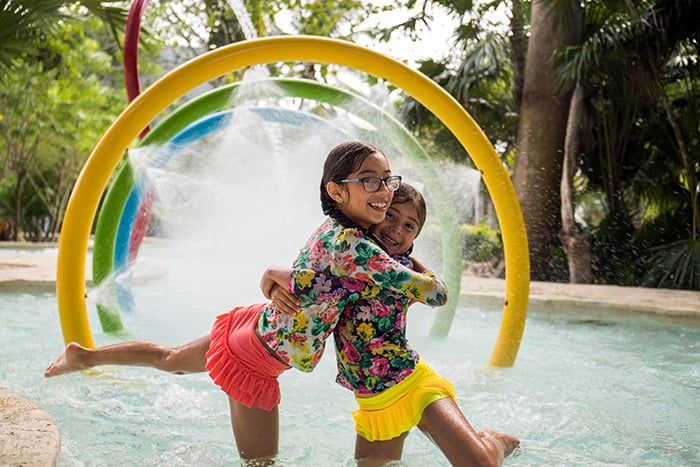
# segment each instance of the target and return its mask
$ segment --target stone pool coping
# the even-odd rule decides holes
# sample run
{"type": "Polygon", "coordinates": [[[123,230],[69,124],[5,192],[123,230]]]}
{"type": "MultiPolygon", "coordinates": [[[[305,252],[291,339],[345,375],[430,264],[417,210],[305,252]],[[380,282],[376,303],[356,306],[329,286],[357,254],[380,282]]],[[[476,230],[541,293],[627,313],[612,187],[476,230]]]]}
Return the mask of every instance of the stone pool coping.
{"type": "Polygon", "coordinates": [[[60,449],[61,438],[58,426],[51,416],[35,403],[8,389],[0,386],[0,465],[7,466],[26,466],[39,467],[56,465],[60,449]]]}
{"type": "MultiPolygon", "coordinates": [[[[611,315],[645,315],[659,320],[696,326],[700,326],[700,292],[582,284],[565,284],[532,281],[530,285],[529,311],[574,314],[585,311],[588,316],[592,313],[602,318],[611,315]]],[[[20,395],[0,386],[0,465],[47,466],[56,465],[60,447],[60,432],[55,422],[43,409],[20,395]]],[[[14,292],[37,293],[55,291],[56,269],[56,254],[41,253],[41,249],[56,248],[55,244],[33,244],[0,242],[0,292],[14,292]]],[[[487,301],[496,311],[501,309],[505,293],[505,281],[501,279],[466,275],[462,277],[460,297],[465,303],[487,301]]],[[[85,264],[85,278],[88,283],[91,279],[90,266],[85,264]]]]}
{"type": "MultiPolygon", "coordinates": [[[[641,313],[665,319],[691,323],[696,322],[700,325],[700,292],[679,290],[625,287],[604,285],[553,283],[532,281],[530,285],[529,311],[560,312],[570,309],[581,311],[584,306],[600,313],[636,314],[641,313]]],[[[35,293],[55,291],[56,269],[56,254],[43,254],[32,250],[38,250],[55,247],[55,244],[33,244],[0,242],[0,292],[19,292],[35,293]]],[[[502,302],[505,294],[505,283],[504,279],[463,275],[460,296],[464,300],[493,300],[502,302]]],[[[88,287],[91,280],[91,265],[85,264],[85,276],[88,287]]]]}
{"type": "MultiPolygon", "coordinates": [[[[561,313],[571,314],[584,313],[599,316],[641,315],[662,321],[695,326],[700,326],[700,292],[696,291],[628,287],[604,285],[555,283],[531,281],[530,288],[528,312],[561,313]]],[[[506,281],[502,279],[462,276],[460,299],[466,302],[483,300],[503,302],[506,281]]]]}

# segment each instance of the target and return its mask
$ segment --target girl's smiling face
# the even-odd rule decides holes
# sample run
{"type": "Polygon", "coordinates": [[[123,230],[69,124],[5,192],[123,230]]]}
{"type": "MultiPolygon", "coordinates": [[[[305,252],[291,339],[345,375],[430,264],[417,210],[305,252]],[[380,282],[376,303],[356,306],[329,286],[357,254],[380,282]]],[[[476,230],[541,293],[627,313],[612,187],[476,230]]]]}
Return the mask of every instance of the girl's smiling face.
{"type": "Polygon", "coordinates": [[[374,237],[382,243],[389,254],[393,256],[405,254],[411,247],[421,227],[415,203],[409,202],[405,203],[395,203],[390,206],[383,221],[377,224],[372,226],[370,230],[374,237]]]}
{"type": "MultiPolygon", "coordinates": [[[[362,228],[367,229],[372,225],[383,221],[393,197],[393,192],[388,189],[385,183],[381,183],[378,191],[370,193],[365,190],[362,182],[329,182],[326,188],[331,197],[335,200],[343,214],[362,228]]],[[[348,175],[347,179],[370,177],[377,177],[381,179],[391,176],[391,170],[387,159],[381,153],[375,152],[367,156],[357,170],[348,175]]]]}

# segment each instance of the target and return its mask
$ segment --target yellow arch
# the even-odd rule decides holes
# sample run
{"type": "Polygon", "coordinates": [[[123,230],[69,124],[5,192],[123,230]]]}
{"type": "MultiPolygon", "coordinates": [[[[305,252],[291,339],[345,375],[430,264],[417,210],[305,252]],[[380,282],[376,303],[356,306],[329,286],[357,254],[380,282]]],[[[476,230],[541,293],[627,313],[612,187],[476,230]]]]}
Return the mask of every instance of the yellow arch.
{"type": "Polygon", "coordinates": [[[492,145],[481,129],[459,103],[426,76],[389,57],[352,43],[326,38],[307,36],[279,36],[235,43],[199,56],[166,74],[131,102],[107,130],[89,157],[76,182],[65,215],[59,245],[57,268],[57,296],[60,320],[65,343],[76,341],[88,347],[95,347],[87,316],[85,296],[85,264],[90,231],[100,199],[112,173],[130,144],[151,121],[174,101],[196,87],[227,73],[250,66],[283,61],[306,61],[342,65],[385,79],[405,91],[426,107],[450,129],[471,156],[475,164],[483,173],[483,180],[491,196],[502,231],[505,260],[507,266],[505,300],[499,335],[488,365],[499,367],[513,366],[521,341],[526,317],[529,291],[529,256],[524,222],[518,201],[508,175],[492,145]]]}

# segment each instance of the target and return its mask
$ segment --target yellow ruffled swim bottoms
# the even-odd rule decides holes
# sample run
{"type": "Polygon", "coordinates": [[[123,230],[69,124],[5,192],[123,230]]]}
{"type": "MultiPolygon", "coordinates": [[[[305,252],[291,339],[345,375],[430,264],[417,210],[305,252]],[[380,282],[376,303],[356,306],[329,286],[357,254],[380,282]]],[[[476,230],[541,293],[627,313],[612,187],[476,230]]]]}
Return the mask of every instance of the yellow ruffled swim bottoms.
{"type": "Polygon", "coordinates": [[[423,412],[430,404],[438,400],[450,397],[456,401],[454,385],[439,375],[429,366],[423,360],[419,360],[413,373],[396,385],[375,396],[369,397],[356,397],[360,409],[352,412],[358,434],[369,441],[381,441],[393,439],[403,433],[409,431],[420,423],[423,412]]]}

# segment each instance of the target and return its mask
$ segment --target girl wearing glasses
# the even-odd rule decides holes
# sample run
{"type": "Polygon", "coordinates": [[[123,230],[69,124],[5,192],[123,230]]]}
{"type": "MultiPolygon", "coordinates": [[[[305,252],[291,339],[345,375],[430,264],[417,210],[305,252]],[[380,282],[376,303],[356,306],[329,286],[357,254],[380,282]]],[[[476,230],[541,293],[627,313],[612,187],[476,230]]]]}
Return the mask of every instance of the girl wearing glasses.
{"type": "MultiPolygon", "coordinates": [[[[351,304],[343,309],[334,333],[335,348],[338,371],[336,381],[342,386],[354,392],[359,408],[353,412],[357,432],[355,450],[355,457],[359,465],[380,465],[401,459],[405,439],[411,429],[416,426],[434,442],[453,465],[497,465],[519,445],[518,438],[489,430],[476,432],[457,405],[453,385],[435,373],[408,343],[406,333],[406,317],[409,305],[414,301],[405,292],[367,282],[351,304]]],[[[403,183],[396,192],[384,220],[370,228],[371,234],[395,260],[422,274],[432,274],[423,264],[410,255],[415,239],[423,227],[426,217],[426,206],[422,195],[410,185],[403,183]]],[[[346,288],[341,279],[310,271],[314,281],[329,284],[330,291],[337,292],[346,288]]]]}
{"type": "MultiPolygon", "coordinates": [[[[358,299],[360,285],[370,281],[405,292],[413,300],[440,305],[446,302],[446,286],[440,278],[431,273],[421,274],[396,262],[366,237],[369,226],[383,222],[395,190],[401,185],[401,178],[392,174],[386,156],[377,147],[361,142],[345,142],[333,148],[326,157],[320,188],[322,210],[329,217],[316,231],[298,255],[291,279],[272,267],[263,276],[263,284],[276,283],[301,293],[301,299],[287,295],[279,301],[301,311],[288,315],[272,302],[236,308],[216,318],[211,334],[179,347],[170,347],[151,342],[131,341],[89,350],[76,343],[68,344],[63,354],[45,370],[45,376],[49,377],[107,364],[146,366],[177,373],[208,371],[213,380],[228,395],[234,435],[239,453],[244,460],[273,461],[278,451],[279,428],[278,407],[281,399],[278,378],[281,373],[292,367],[305,372],[312,371],[321,358],[326,340],[334,330],[340,315],[349,302],[358,299]],[[309,270],[344,278],[345,292],[329,296],[326,284],[311,280],[309,270]]],[[[284,289],[265,287],[267,297],[284,289]]]]}

